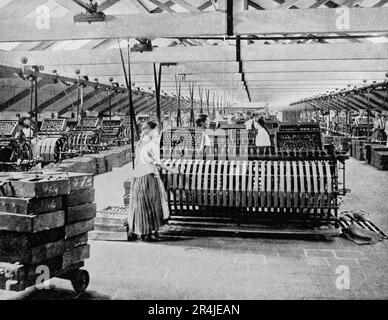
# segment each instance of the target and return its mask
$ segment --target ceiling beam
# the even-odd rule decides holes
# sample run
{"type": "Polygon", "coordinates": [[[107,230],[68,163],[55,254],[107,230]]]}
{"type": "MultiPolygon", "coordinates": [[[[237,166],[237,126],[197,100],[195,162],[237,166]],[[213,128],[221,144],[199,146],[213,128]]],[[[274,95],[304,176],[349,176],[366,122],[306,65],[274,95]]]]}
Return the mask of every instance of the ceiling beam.
{"type": "Polygon", "coordinates": [[[386,72],[388,65],[388,59],[368,60],[365,59],[361,60],[351,59],[353,60],[323,60],[319,61],[315,60],[293,61],[245,61],[243,67],[243,71],[247,73],[278,72],[322,72],[380,72],[386,72]]]}
{"type": "MultiPolygon", "coordinates": [[[[255,45],[241,45],[241,61],[283,61],[306,60],[342,60],[365,59],[387,59],[388,53],[388,43],[383,43],[379,44],[367,43],[353,44],[355,43],[342,43],[338,44],[302,44],[261,46],[255,45]]],[[[0,53],[0,60],[3,64],[16,65],[20,64],[20,58],[26,56],[29,60],[29,64],[36,65],[100,65],[121,64],[120,51],[117,49],[106,50],[96,49],[87,50],[81,49],[79,50],[47,51],[18,51],[4,52],[0,53]]],[[[212,62],[235,61],[235,47],[229,46],[225,48],[221,46],[202,46],[198,47],[177,47],[155,48],[149,52],[132,52],[130,56],[131,64],[161,62],[212,62]]],[[[125,55],[124,62],[127,63],[127,56],[125,55]]]]}
{"type": "Polygon", "coordinates": [[[388,53],[388,43],[342,43],[320,44],[314,43],[316,44],[293,44],[287,45],[279,44],[263,46],[264,45],[245,45],[241,47],[241,57],[243,61],[273,61],[314,60],[342,60],[365,59],[387,59],[388,53]]]}
{"type": "MultiPolygon", "coordinates": [[[[163,68],[163,75],[178,75],[199,74],[206,77],[206,74],[212,74],[219,73],[217,74],[230,73],[238,73],[239,68],[237,62],[190,62],[186,63],[178,63],[177,65],[163,68]]],[[[115,76],[122,75],[122,66],[118,64],[109,66],[105,65],[71,65],[73,66],[65,65],[45,65],[46,70],[57,70],[58,74],[69,77],[74,75],[75,68],[81,69],[81,75],[88,75],[89,77],[93,75],[108,76],[115,76]]],[[[141,63],[137,64],[131,65],[131,75],[153,75],[153,68],[151,63],[141,63]]]]}
{"type": "Polygon", "coordinates": [[[349,23],[344,30],[339,29],[337,20],[341,17],[336,13],[336,9],[309,9],[287,10],[246,10],[235,12],[233,19],[234,23],[234,33],[237,35],[258,34],[307,33],[339,33],[344,32],[348,33],[361,32],[386,32],[388,29],[388,7],[383,7],[379,8],[349,8],[349,23]],[[373,20],[369,18],[373,16],[373,20]]]}
{"type": "Polygon", "coordinates": [[[378,71],[370,72],[362,72],[358,71],[348,72],[350,71],[345,72],[333,71],[313,72],[306,71],[302,72],[293,73],[285,72],[279,72],[275,73],[271,72],[261,73],[246,73],[245,77],[247,81],[253,80],[270,81],[303,81],[307,80],[312,81],[319,80],[333,80],[331,81],[339,80],[343,81],[350,80],[357,81],[365,79],[377,79],[384,80],[384,76],[385,72],[378,71]]]}
{"type": "Polygon", "coordinates": [[[73,17],[50,18],[50,29],[36,28],[34,19],[12,19],[0,20],[0,30],[8,30],[0,34],[0,42],[43,41],[53,41],[87,39],[98,39],[138,37],[172,37],[205,36],[221,36],[226,34],[226,24],[225,13],[221,12],[203,12],[199,13],[175,13],[167,15],[161,14],[156,14],[106,15],[106,22],[89,24],[87,23],[74,23],[73,17]]]}

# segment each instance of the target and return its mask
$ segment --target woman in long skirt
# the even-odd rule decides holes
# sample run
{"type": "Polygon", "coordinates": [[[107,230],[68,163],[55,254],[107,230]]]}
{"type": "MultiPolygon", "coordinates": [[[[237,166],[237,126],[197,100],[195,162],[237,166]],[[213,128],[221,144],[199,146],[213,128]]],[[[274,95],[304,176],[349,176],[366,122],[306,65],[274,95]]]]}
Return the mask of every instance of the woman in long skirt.
{"type": "Polygon", "coordinates": [[[136,149],[135,160],[135,165],[129,199],[129,213],[128,217],[129,231],[129,239],[135,239],[138,235],[142,240],[149,241],[156,240],[157,236],[157,232],[163,222],[169,215],[167,201],[167,195],[159,175],[159,168],[175,173],[179,173],[177,169],[172,169],[161,164],[160,157],[159,132],[156,122],[148,121],[143,125],[141,137],[136,149]]]}

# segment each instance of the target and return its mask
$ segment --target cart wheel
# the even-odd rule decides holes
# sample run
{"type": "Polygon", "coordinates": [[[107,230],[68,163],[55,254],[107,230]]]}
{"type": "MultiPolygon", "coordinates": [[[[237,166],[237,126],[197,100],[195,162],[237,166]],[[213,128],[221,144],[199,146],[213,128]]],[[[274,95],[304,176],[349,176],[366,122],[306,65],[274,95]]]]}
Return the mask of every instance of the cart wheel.
{"type": "Polygon", "coordinates": [[[90,279],[89,274],[86,270],[79,270],[75,272],[75,274],[71,280],[71,285],[72,283],[73,288],[77,293],[81,293],[85,291],[87,288],[89,284],[90,279]]]}

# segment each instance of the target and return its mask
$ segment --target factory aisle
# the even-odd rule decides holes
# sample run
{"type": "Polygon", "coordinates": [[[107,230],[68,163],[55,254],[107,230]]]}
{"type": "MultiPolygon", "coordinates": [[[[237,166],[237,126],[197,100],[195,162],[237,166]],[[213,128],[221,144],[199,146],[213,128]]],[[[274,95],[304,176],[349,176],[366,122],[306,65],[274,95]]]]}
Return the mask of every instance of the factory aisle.
{"type": "Polygon", "coordinates": [[[97,210],[101,210],[109,206],[121,206],[124,204],[123,200],[124,192],[124,188],[123,184],[125,180],[129,178],[132,171],[132,163],[128,163],[120,168],[115,168],[110,172],[96,176],[94,181],[95,185],[96,197],[97,210]]]}

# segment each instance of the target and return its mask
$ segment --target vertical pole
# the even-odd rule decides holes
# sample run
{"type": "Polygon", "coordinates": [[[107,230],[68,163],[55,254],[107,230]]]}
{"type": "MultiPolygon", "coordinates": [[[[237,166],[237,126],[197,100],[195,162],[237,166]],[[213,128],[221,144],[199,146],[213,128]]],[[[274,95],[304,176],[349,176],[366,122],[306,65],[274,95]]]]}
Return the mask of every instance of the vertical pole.
{"type": "Polygon", "coordinates": [[[189,81],[189,88],[191,104],[190,115],[190,121],[193,127],[194,125],[194,93],[194,83],[190,83],[189,81]]]}
{"type": "MultiPolygon", "coordinates": [[[[131,153],[132,163],[133,169],[135,165],[134,161],[135,155],[135,150],[134,141],[135,137],[134,130],[134,126],[136,125],[136,121],[133,107],[132,94],[132,90],[130,82],[131,81],[130,70],[131,69],[128,70],[129,74],[128,78],[126,70],[123,56],[122,51],[119,40],[118,41],[118,42],[123,71],[125,79],[127,90],[129,103],[130,113],[130,122],[131,144],[131,153]]],[[[130,66],[129,55],[129,44],[128,47],[128,67],[130,66]]]]}
{"type": "Polygon", "coordinates": [[[39,130],[38,121],[38,84],[37,77],[35,77],[34,83],[35,99],[35,103],[34,107],[35,111],[34,110],[35,114],[35,136],[37,136],[39,130]]]}
{"type": "Polygon", "coordinates": [[[339,123],[339,107],[340,109],[339,102],[339,96],[337,96],[337,101],[336,99],[337,103],[336,117],[336,121],[337,125],[334,129],[336,131],[337,131],[339,123]]]}
{"type": "Polygon", "coordinates": [[[233,10],[233,0],[226,0],[227,21],[227,35],[229,36],[233,36],[234,31],[233,20],[234,13],[233,10]]]}
{"type": "MultiPolygon", "coordinates": [[[[79,124],[79,115],[80,99],[80,86],[78,85],[77,90],[77,112],[76,110],[77,114],[77,124],[79,124]]],[[[80,81],[80,76],[78,76],[78,83],[79,85],[80,81]]]]}
{"type": "Polygon", "coordinates": [[[80,116],[81,130],[81,134],[80,138],[81,146],[80,154],[82,157],[83,151],[83,143],[82,145],[83,137],[83,84],[80,84],[80,116]]]}
{"type": "Polygon", "coordinates": [[[112,117],[111,102],[111,95],[109,91],[109,90],[107,91],[108,95],[108,100],[109,112],[110,126],[112,126],[111,120],[112,122],[112,117]]]}
{"type": "Polygon", "coordinates": [[[367,94],[367,139],[369,139],[370,135],[370,89],[368,89],[367,94]]]}
{"type": "MultiPolygon", "coordinates": [[[[327,129],[327,130],[331,129],[329,128],[331,121],[331,107],[329,102],[328,113],[329,111],[327,126],[326,125],[327,129]]],[[[330,99],[331,99],[331,97],[327,98],[330,99]]],[[[328,130],[327,132],[328,134],[328,130]]]]}
{"type": "Polygon", "coordinates": [[[31,119],[33,111],[33,100],[34,86],[34,82],[33,78],[31,78],[30,83],[30,120],[29,136],[28,138],[30,146],[31,146],[32,134],[31,136],[32,126],[32,119],[31,119]]]}
{"type": "MultiPolygon", "coordinates": [[[[140,135],[139,133],[139,129],[136,122],[136,117],[133,103],[132,88],[131,74],[130,61],[130,54],[129,39],[127,42],[127,52],[128,72],[128,89],[130,114],[131,120],[131,138],[134,142],[135,136],[135,132],[138,139],[140,135]]],[[[132,153],[133,167],[134,165],[134,144],[133,142],[132,151],[133,155],[132,153]]]]}
{"type": "Polygon", "coordinates": [[[207,113],[210,118],[210,108],[209,104],[210,92],[211,91],[207,90],[205,92],[206,97],[207,109],[207,113]]]}
{"type": "Polygon", "coordinates": [[[181,126],[181,96],[180,98],[181,92],[181,79],[180,77],[178,78],[175,74],[175,81],[177,97],[177,127],[181,126]]]}
{"type": "Polygon", "coordinates": [[[200,105],[200,112],[202,115],[203,111],[203,94],[202,94],[203,92],[201,86],[199,86],[199,88],[197,89],[199,89],[200,105]]]}
{"type": "Polygon", "coordinates": [[[213,93],[212,105],[213,107],[213,121],[215,118],[215,94],[213,93]]]}
{"type": "Polygon", "coordinates": [[[351,120],[351,112],[349,106],[349,98],[348,95],[346,100],[347,112],[347,122],[346,131],[348,134],[350,130],[351,120]]]}
{"type": "Polygon", "coordinates": [[[156,63],[153,63],[154,76],[155,88],[156,107],[156,111],[157,119],[159,127],[161,127],[161,119],[160,100],[160,89],[161,71],[161,67],[159,64],[159,79],[158,77],[156,69],[156,63]]]}

